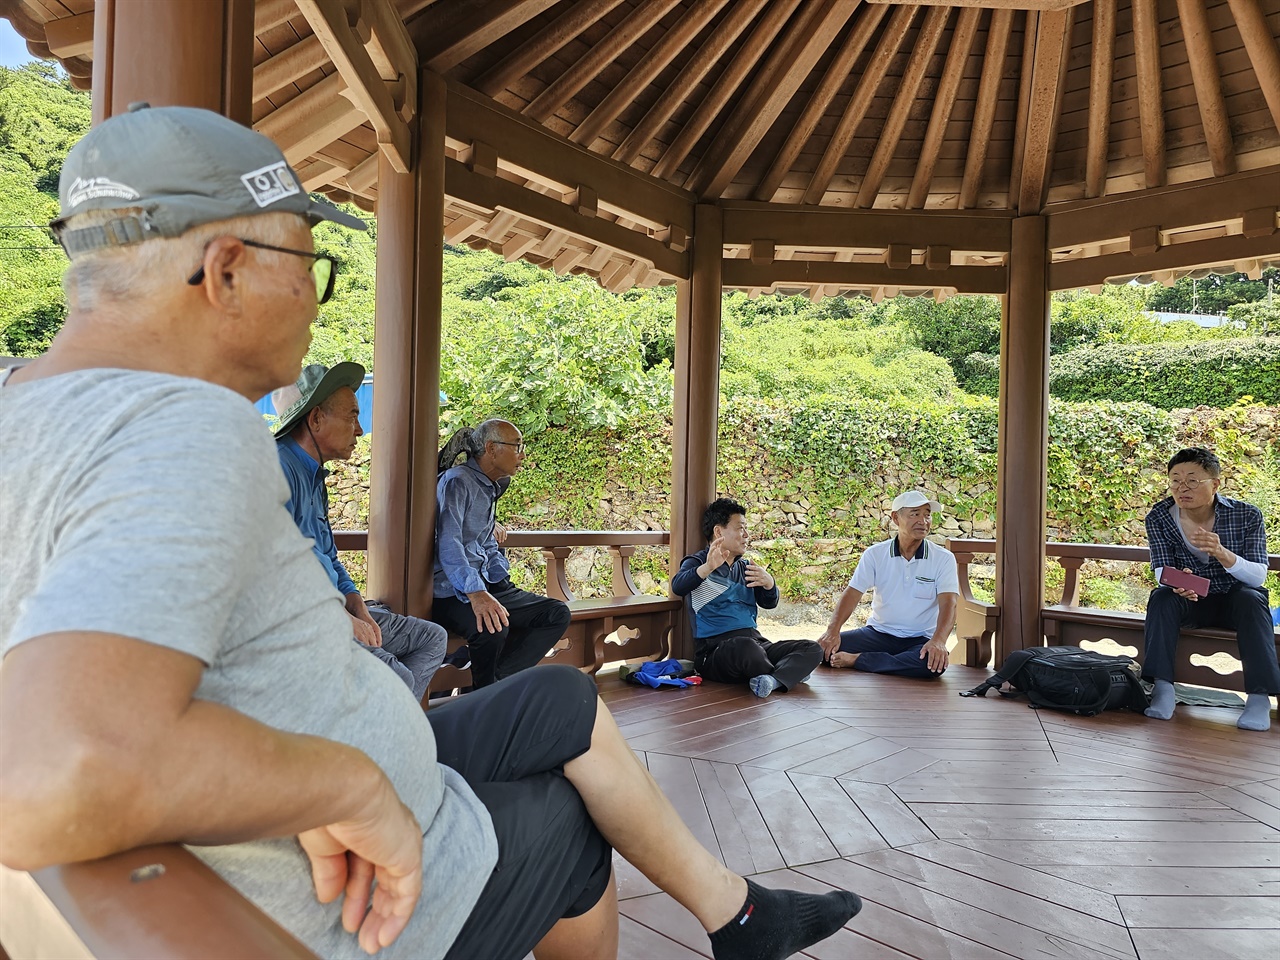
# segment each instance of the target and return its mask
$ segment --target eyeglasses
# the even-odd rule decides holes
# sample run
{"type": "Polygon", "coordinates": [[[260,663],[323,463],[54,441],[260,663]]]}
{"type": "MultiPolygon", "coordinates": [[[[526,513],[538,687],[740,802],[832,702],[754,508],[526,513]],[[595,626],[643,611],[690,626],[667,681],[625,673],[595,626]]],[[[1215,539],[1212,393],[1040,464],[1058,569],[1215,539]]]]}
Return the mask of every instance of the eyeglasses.
{"type": "Polygon", "coordinates": [[[1207,479],[1189,479],[1177,481],[1170,480],[1169,487],[1172,490],[1179,490],[1196,491],[1202,484],[1213,483],[1213,478],[1207,479]]]}
{"type": "Polygon", "coordinates": [[[523,442],[513,442],[494,440],[493,442],[503,445],[507,445],[515,447],[517,453],[522,454],[526,451],[526,444],[523,442]]]}
{"type": "MultiPolygon", "coordinates": [[[[309,258],[313,260],[310,270],[314,280],[318,306],[325,303],[332,297],[337,270],[337,263],[333,258],[311,252],[280,247],[240,238],[244,246],[309,258]]],[[[187,280],[189,285],[197,286],[205,280],[205,271],[203,265],[187,280]]]]}

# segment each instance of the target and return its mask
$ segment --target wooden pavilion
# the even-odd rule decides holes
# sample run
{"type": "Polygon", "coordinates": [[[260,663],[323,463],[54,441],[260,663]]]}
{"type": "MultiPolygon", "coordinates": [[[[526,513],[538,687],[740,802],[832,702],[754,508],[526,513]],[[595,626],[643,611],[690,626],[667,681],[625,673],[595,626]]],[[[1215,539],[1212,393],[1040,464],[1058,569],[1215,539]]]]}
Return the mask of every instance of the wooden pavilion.
{"type": "MultiPolygon", "coordinates": [[[[906,5],[869,0],[59,0],[0,0],[0,10],[38,56],[58,58],[79,88],[92,88],[96,121],[136,101],[205,106],[252,125],[278,142],[308,187],[378,214],[376,396],[369,551],[369,591],[410,614],[429,610],[437,428],[442,244],[463,242],[566,272],[590,273],[608,290],[675,282],[678,292],[671,552],[677,558],[700,545],[696,517],[715,493],[720,300],[723,289],[805,291],[814,298],[858,290],[874,296],[997,293],[1003,300],[997,535],[997,655],[1043,640],[1050,292],[1136,277],[1167,282],[1202,268],[1256,273],[1280,259],[1280,0],[938,0],[906,5]]],[[[1277,827],[1273,784],[1247,815],[1277,827]]]]}

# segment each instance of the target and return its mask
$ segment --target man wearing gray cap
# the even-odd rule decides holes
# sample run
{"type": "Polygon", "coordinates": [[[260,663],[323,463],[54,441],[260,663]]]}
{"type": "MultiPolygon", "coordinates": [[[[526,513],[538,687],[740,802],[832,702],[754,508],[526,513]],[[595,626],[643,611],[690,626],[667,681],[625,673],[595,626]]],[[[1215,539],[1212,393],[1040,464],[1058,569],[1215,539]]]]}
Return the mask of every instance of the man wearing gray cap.
{"type": "Polygon", "coordinates": [[[947,642],[953,627],[959,596],[957,565],[954,555],[943,547],[926,539],[931,529],[933,513],[941,510],[940,504],[919,491],[907,491],[893,500],[891,518],[899,530],[895,538],[872,545],[863,553],[847,588],[842,593],[827,629],[818,640],[829,666],[917,678],[936,678],[947,668],[949,657],[947,642]],[[866,627],[840,632],[867,590],[874,590],[872,612],[866,627]]]}
{"type": "Polygon", "coordinates": [[[355,392],[364,379],[364,367],[355,362],[340,362],[329,369],[317,363],[306,366],[296,383],[276,390],[271,397],[280,418],[275,434],[279,459],[291,494],[286,505],[303,535],[313,540],[313,551],[333,585],[343,597],[355,641],[386,664],[411,690],[420,702],[446,653],[447,631],[439,625],[419,618],[396,614],[379,601],[365,601],[338,556],[329,514],[325,464],[331,460],[349,460],[363,431],[359,423],[359,405],[355,392]]]}
{"type": "Polygon", "coordinates": [[[134,109],[93,128],[71,152],[62,168],[57,236],[72,260],[65,277],[69,316],[46,355],[0,376],[0,529],[5,530],[8,565],[0,585],[0,862],[19,871],[94,858],[151,843],[181,841],[320,956],[522,957],[535,948],[556,955],[606,956],[617,952],[618,920],[611,847],[692,912],[710,936],[713,958],[782,958],[834,933],[861,908],[857,896],[839,890],[819,895],[765,889],[729,871],[698,843],[623,739],[589,677],[568,666],[529,670],[425,714],[403,683],[351,643],[351,619],[284,505],[289,497],[275,449],[251,401],[298,377],[317,307],[332,291],[333,263],[313,250],[310,226],[325,219],[360,228],[360,221],[310,199],[274,143],[207,110],[134,109]]]}

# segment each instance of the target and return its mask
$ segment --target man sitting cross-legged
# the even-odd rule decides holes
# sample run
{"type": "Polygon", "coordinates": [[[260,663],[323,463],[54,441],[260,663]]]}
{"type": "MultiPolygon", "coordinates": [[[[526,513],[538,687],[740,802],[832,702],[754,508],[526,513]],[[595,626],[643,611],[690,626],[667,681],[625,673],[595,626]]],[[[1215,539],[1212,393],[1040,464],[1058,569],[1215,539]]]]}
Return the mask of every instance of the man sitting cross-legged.
{"type": "Polygon", "coordinates": [[[618,950],[618,915],[610,868],[612,847],[697,916],[717,958],[782,958],[836,932],[861,906],[852,893],[804,894],[764,889],[730,872],[699,845],[624,740],[589,677],[567,666],[534,669],[425,714],[402,682],[351,642],[351,619],[285,506],[288,494],[274,447],[251,401],[298,376],[318,305],[331,293],[333,261],[313,252],[310,225],[325,219],[360,228],[360,221],[311,200],[278,148],[262,135],[208,111],[171,107],[122,113],[93,128],[67,156],[60,183],[62,215],[54,228],[69,257],[67,320],[46,355],[0,377],[0,523],[10,555],[0,591],[0,862],[19,871],[96,858],[146,844],[180,841],[319,955],[437,958],[610,957],[618,950]]]}
{"type": "Polygon", "coordinates": [[[271,399],[281,419],[276,431],[277,451],[291,495],[286,505],[302,533],[313,540],[313,551],[332,583],[343,596],[355,640],[394,671],[421,701],[446,652],[447,633],[443,627],[427,620],[396,614],[380,601],[365,602],[338,556],[330,521],[324,464],[332,460],[348,460],[363,432],[359,423],[359,406],[355,393],[364,378],[364,368],[358,363],[342,362],[329,369],[319,364],[307,365],[296,383],[275,390],[271,399]]]}
{"type": "Polygon", "coordinates": [[[897,537],[870,546],[861,557],[847,588],[842,593],[827,629],[819,640],[830,666],[918,678],[937,678],[950,662],[947,644],[954,622],[959,593],[956,558],[948,550],[925,539],[931,530],[933,512],[941,511],[940,505],[918,491],[905,492],[893,500],[891,518],[898,528],[897,537]],[[872,613],[866,628],[840,632],[866,591],[874,589],[872,613]]]}
{"type": "Polygon", "coordinates": [[[744,507],[732,499],[722,498],[713,502],[703,514],[702,532],[710,546],[684,559],[671,585],[675,595],[684,597],[695,637],[695,666],[705,679],[726,683],[747,683],[758,697],[767,697],[777,690],[785,692],[807,679],[822,660],[822,649],[811,640],[795,640],[770,643],[757,629],[758,607],[772,609],[779,603],[779,591],[773,577],[763,567],[744,558],[749,538],[744,507]]]}

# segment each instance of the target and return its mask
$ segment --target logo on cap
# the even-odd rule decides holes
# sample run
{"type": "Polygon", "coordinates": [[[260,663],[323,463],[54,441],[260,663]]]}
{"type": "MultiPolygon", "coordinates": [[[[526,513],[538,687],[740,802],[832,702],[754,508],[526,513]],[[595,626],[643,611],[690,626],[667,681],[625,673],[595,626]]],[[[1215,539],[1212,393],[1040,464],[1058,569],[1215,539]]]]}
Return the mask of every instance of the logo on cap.
{"type": "Polygon", "coordinates": [[[68,207],[75,207],[89,200],[104,198],[131,200],[139,199],[140,194],[132,188],[104,177],[94,177],[86,179],[77,177],[69,187],[67,201],[68,207]]]}
{"type": "Polygon", "coordinates": [[[264,208],[286,197],[298,194],[301,188],[284,160],[242,175],[241,179],[259,208],[264,208]]]}

